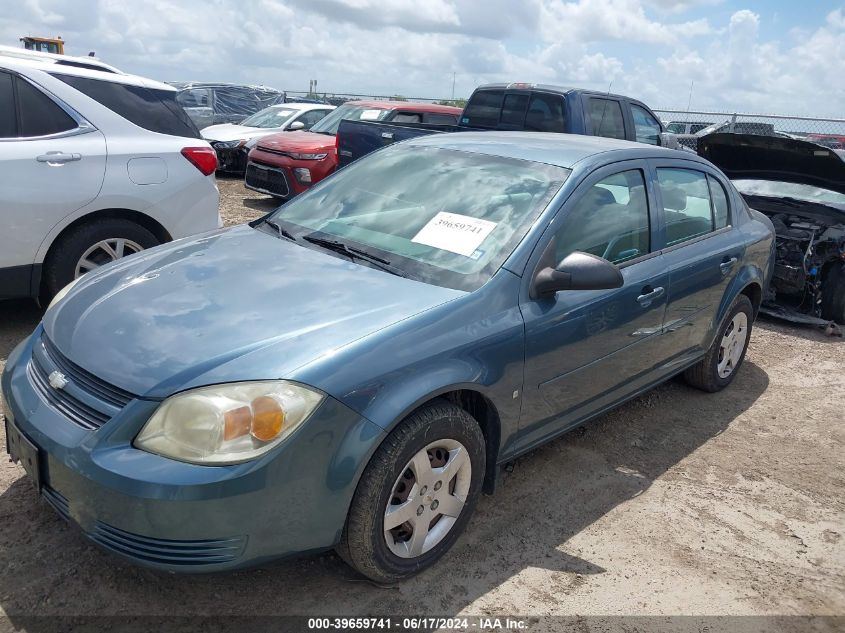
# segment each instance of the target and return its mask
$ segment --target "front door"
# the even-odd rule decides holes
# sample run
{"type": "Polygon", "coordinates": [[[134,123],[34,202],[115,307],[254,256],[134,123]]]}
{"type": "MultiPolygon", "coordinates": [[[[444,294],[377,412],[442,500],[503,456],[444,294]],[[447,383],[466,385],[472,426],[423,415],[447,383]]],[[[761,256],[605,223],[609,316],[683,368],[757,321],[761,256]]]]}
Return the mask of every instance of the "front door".
{"type": "Polygon", "coordinates": [[[526,337],[525,375],[519,446],[526,446],[558,433],[594,412],[605,408],[648,383],[663,360],[659,343],[669,289],[669,270],[664,258],[653,248],[655,219],[653,198],[645,184],[646,164],[641,161],[629,161],[599,170],[579,186],[537,246],[541,249],[554,248],[556,263],[575,250],[600,255],[620,266],[625,284],[619,289],[595,291],[560,291],[553,297],[533,300],[526,296],[521,301],[526,337]]]}

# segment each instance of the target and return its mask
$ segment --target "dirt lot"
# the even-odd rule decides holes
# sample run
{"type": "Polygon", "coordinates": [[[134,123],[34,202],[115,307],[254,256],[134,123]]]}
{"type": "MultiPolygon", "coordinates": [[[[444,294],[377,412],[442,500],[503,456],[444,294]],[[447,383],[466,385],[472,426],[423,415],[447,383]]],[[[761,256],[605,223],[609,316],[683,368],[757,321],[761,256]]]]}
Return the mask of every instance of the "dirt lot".
{"type": "MultiPolygon", "coordinates": [[[[446,560],[419,577],[392,588],[379,588],[358,578],[333,554],[280,563],[272,568],[211,577],[179,577],[138,570],[95,548],[36,497],[20,466],[3,461],[0,471],[0,607],[16,627],[24,616],[39,614],[173,614],[213,616],[219,614],[570,614],[845,614],[845,343],[813,331],[762,321],[755,328],[746,362],[733,385],[721,394],[703,394],[675,380],[518,461],[495,496],[483,498],[468,529],[446,560]]],[[[11,348],[35,326],[41,314],[27,302],[0,303],[0,369],[11,348]]],[[[246,194],[238,180],[221,180],[224,215],[230,223],[253,219],[274,206],[261,196],[246,194]]]]}

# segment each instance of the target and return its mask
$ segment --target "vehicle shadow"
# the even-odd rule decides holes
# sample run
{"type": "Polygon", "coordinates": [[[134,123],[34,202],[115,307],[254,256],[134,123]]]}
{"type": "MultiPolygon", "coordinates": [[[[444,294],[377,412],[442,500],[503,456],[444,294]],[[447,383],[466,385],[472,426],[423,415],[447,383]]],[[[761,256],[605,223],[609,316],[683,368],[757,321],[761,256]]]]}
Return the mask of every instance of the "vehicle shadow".
{"type": "Polygon", "coordinates": [[[21,300],[8,300],[0,301],[0,362],[5,361],[5,359],[18,343],[31,333],[39,322],[43,312],[33,300],[23,299],[21,300]]]}
{"type": "MultiPolygon", "coordinates": [[[[653,481],[726,429],[762,395],[770,382],[764,370],[747,360],[733,384],[720,394],[707,394],[690,388],[675,379],[518,460],[513,471],[505,474],[496,495],[482,498],[464,536],[439,564],[415,578],[391,587],[379,587],[358,576],[332,553],[286,561],[265,569],[211,576],[176,576],[138,569],[90,545],[77,529],[65,525],[45,503],[38,500],[22,470],[15,466],[17,479],[0,497],[0,515],[4,522],[0,545],[0,604],[16,629],[48,630],[56,621],[32,615],[114,615],[124,617],[144,615],[202,616],[259,615],[453,615],[528,567],[553,571],[555,582],[548,592],[565,592],[608,570],[583,555],[567,554],[568,541],[620,505],[648,490],[653,481]]],[[[114,622],[103,618],[102,629],[109,628],[114,622]]]]}

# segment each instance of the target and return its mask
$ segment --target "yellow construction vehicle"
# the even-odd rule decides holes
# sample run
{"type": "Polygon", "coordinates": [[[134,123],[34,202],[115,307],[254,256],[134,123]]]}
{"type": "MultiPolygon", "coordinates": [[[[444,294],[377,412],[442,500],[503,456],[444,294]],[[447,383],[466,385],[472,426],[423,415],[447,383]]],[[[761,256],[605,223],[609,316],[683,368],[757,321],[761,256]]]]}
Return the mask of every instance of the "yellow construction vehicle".
{"type": "Polygon", "coordinates": [[[29,37],[24,37],[20,39],[26,49],[31,50],[56,54],[64,54],[64,42],[60,36],[53,38],[29,37]]]}

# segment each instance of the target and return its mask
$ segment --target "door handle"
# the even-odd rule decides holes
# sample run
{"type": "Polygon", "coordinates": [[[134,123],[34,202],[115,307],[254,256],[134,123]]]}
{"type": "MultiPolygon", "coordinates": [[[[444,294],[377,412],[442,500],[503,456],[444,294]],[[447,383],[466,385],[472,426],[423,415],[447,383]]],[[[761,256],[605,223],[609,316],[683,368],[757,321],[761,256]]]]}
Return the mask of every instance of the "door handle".
{"type": "Polygon", "coordinates": [[[50,165],[57,165],[81,160],[81,154],[75,153],[66,153],[59,151],[51,151],[36,157],[36,160],[41,163],[46,163],[50,165]]]}
{"type": "Polygon", "coordinates": [[[665,290],[663,287],[651,288],[651,286],[647,286],[642,289],[643,294],[639,295],[636,300],[644,307],[650,305],[652,301],[658,298],[664,294],[665,290]]]}
{"type": "Polygon", "coordinates": [[[727,274],[731,269],[737,262],[739,258],[733,257],[724,261],[720,265],[720,269],[723,274],[727,274]]]}

